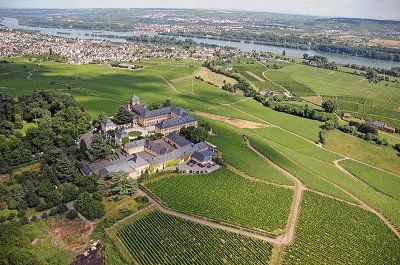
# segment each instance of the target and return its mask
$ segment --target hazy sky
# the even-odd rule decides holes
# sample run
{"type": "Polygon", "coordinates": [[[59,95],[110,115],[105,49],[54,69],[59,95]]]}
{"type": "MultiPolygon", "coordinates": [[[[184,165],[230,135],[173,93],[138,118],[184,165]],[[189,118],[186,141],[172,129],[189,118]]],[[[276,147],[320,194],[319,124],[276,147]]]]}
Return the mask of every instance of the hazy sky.
{"type": "Polygon", "coordinates": [[[232,10],[251,10],[281,13],[300,14],[318,15],[325,16],[355,17],[383,19],[393,19],[400,20],[400,0],[115,0],[111,1],[107,0],[74,0],[70,1],[62,0],[0,0],[0,8],[79,8],[102,7],[154,7],[187,8],[215,9],[232,10]]]}

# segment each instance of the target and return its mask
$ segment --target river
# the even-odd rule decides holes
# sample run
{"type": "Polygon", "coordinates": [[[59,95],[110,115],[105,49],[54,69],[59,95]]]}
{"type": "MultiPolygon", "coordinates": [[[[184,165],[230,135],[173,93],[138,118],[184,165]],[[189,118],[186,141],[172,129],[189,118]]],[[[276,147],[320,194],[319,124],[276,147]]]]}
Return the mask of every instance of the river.
{"type": "MultiPolygon", "coordinates": [[[[373,59],[354,56],[315,51],[281,47],[277,46],[265,45],[241,42],[235,42],[202,38],[193,38],[177,36],[170,36],[180,40],[191,39],[199,43],[212,44],[222,46],[230,46],[245,51],[250,51],[254,50],[258,51],[269,52],[280,54],[285,50],[287,56],[299,57],[302,58],[303,54],[307,53],[311,56],[317,55],[326,57],[329,61],[333,61],[338,63],[345,64],[349,63],[364,66],[384,68],[389,69],[393,67],[400,67],[400,63],[398,62],[373,59]]],[[[119,32],[113,31],[81,30],[79,29],[68,29],[50,28],[25,26],[18,24],[18,19],[5,17],[1,22],[1,24],[10,29],[17,29],[34,30],[44,34],[63,37],[72,38],[106,40],[114,42],[128,42],[124,37],[137,36],[145,34],[151,36],[158,34],[154,32],[138,31],[119,32]],[[101,37],[99,36],[93,37],[92,34],[103,35],[112,35],[116,37],[101,37]]]]}

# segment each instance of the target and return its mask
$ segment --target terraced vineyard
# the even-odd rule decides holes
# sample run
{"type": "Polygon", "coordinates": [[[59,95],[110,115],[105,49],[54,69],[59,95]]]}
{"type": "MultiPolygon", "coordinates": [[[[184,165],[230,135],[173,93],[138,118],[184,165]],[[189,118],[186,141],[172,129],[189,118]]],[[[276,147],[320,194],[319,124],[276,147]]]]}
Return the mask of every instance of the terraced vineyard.
{"type": "Polygon", "coordinates": [[[306,192],[303,201],[294,244],[285,248],[285,252],[283,263],[288,265],[299,264],[391,264],[400,264],[400,259],[399,251],[400,247],[400,241],[392,231],[377,217],[371,213],[357,207],[350,206],[346,204],[308,192],[306,192]]]}
{"type": "Polygon", "coordinates": [[[260,240],[253,239],[201,225],[155,211],[148,214],[142,217],[118,231],[118,237],[124,242],[130,253],[139,264],[245,264],[267,264],[272,252],[272,245],[260,240]]]}
{"type": "Polygon", "coordinates": [[[229,223],[237,226],[261,230],[271,233],[272,231],[285,228],[289,213],[293,194],[293,190],[269,185],[259,182],[247,180],[226,169],[222,168],[209,174],[201,175],[173,175],[156,180],[145,185],[157,198],[171,208],[186,213],[209,218],[221,222],[229,223]]]}

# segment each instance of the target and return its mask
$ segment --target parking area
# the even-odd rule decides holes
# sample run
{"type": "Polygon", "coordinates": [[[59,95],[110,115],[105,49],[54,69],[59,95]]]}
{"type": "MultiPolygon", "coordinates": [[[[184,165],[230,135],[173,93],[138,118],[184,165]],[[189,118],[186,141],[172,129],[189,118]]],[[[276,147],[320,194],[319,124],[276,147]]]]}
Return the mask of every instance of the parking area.
{"type": "Polygon", "coordinates": [[[214,171],[221,167],[217,164],[215,162],[211,162],[204,165],[197,163],[196,162],[191,160],[187,163],[183,163],[178,165],[178,168],[179,172],[183,173],[196,174],[206,174],[214,171]]]}

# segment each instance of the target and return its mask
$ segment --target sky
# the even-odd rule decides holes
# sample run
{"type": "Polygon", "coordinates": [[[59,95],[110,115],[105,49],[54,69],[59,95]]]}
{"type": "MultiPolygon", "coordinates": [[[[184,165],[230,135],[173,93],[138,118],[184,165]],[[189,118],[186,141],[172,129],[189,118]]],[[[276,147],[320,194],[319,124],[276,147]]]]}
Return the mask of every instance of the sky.
{"type": "Polygon", "coordinates": [[[334,17],[354,17],[363,18],[386,19],[400,20],[400,0],[111,0],[74,0],[70,1],[62,0],[0,0],[0,8],[108,8],[139,8],[143,7],[158,8],[193,8],[204,9],[260,11],[290,14],[299,14],[323,16],[334,17]]]}

